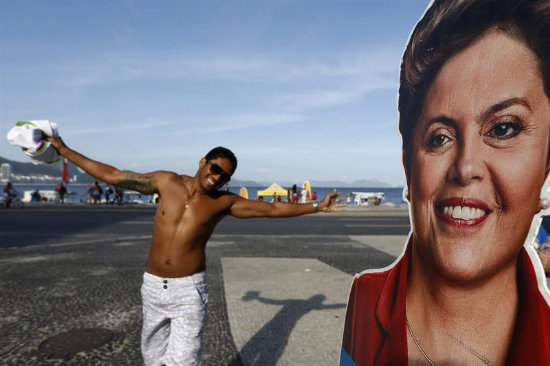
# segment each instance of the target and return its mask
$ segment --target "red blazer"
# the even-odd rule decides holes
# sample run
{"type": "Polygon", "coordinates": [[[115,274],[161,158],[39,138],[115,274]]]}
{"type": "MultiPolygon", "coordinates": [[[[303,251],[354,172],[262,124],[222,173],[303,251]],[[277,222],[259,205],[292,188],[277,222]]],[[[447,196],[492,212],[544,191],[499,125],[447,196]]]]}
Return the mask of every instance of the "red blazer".
{"type": "MultiPolygon", "coordinates": [[[[408,365],[406,318],[406,283],[412,245],[408,245],[405,253],[401,259],[390,268],[382,271],[363,273],[356,276],[353,282],[348,303],[340,362],[340,366],[393,365],[408,365]]],[[[534,269],[526,251],[523,247],[518,257],[518,286],[520,299],[518,317],[510,350],[505,365],[550,365],[550,307],[538,289],[534,269]]]]}

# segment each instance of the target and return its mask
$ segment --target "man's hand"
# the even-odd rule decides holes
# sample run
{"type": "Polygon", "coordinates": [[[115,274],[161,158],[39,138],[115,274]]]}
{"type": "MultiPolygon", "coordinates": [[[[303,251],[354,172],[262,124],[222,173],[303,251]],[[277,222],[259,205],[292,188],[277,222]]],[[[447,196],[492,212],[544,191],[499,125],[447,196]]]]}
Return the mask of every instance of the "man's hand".
{"type": "Polygon", "coordinates": [[[62,150],[67,147],[61,137],[54,137],[48,136],[46,139],[47,142],[51,143],[51,144],[57,151],[60,155],[63,155],[62,150]]]}
{"type": "Polygon", "coordinates": [[[337,192],[335,188],[331,193],[327,194],[323,199],[318,205],[319,210],[325,212],[343,211],[343,208],[347,205],[343,204],[339,204],[345,199],[343,198],[338,198],[343,192],[337,192]]]}

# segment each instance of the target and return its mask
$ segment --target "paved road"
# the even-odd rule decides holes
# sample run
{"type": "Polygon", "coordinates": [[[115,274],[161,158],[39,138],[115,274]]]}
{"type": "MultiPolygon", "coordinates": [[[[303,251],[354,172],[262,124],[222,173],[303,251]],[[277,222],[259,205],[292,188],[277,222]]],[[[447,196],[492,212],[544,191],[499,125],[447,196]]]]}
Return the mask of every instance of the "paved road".
{"type": "MultiPolygon", "coordinates": [[[[72,242],[118,238],[122,237],[151,235],[155,211],[151,209],[142,209],[138,210],[96,207],[88,209],[57,208],[45,209],[0,210],[0,247],[24,246],[49,243],[72,242]]],[[[332,216],[310,215],[296,218],[274,219],[238,219],[228,216],[217,226],[215,234],[227,235],[231,234],[264,235],[406,235],[410,229],[408,216],[404,212],[399,216],[367,216],[332,216]]]]}
{"type": "MultiPolygon", "coordinates": [[[[225,219],[218,227],[207,247],[207,263],[210,294],[203,356],[205,366],[249,366],[333,365],[337,362],[348,290],[353,274],[369,268],[388,266],[400,252],[409,230],[409,219],[404,213],[378,217],[371,212],[368,217],[355,215],[335,216],[314,215],[290,219],[225,219]]],[[[71,208],[0,210],[0,294],[0,364],[23,365],[140,365],[139,337],[141,324],[140,285],[149,247],[154,209],[71,208]],[[73,355],[69,360],[46,360],[37,348],[43,340],[69,330],[91,327],[105,328],[114,332],[114,338],[106,345],[73,355]]]]}
{"type": "MultiPolygon", "coordinates": [[[[0,210],[0,271],[4,274],[0,283],[3,299],[0,309],[0,353],[7,364],[37,365],[70,364],[78,365],[141,364],[139,337],[141,320],[139,290],[149,247],[154,210],[148,209],[51,207],[46,209],[0,210]],[[102,347],[79,353],[66,362],[45,360],[37,348],[47,338],[69,330],[97,326],[115,332],[115,339],[102,347]]],[[[389,265],[396,255],[387,253],[374,242],[369,246],[367,236],[353,236],[374,233],[404,234],[408,232],[408,218],[402,214],[389,217],[332,216],[314,215],[291,219],[256,219],[240,220],[228,217],[219,225],[207,248],[208,281],[210,288],[207,326],[205,330],[204,365],[236,366],[257,364],[260,359],[262,366],[335,364],[338,358],[347,294],[352,275],[364,269],[389,265]]],[[[404,235],[392,235],[398,247],[403,243],[404,235]]],[[[383,240],[384,245],[393,240],[383,240]]]]}

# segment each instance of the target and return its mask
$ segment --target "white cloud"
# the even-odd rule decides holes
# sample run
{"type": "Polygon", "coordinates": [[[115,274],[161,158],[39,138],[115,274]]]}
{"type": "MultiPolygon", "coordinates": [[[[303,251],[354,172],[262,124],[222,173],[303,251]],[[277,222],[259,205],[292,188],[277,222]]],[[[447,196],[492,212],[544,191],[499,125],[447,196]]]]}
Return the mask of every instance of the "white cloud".
{"type": "Polygon", "coordinates": [[[165,121],[154,120],[150,120],[150,121],[127,124],[121,125],[119,128],[123,130],[136,130],[160,127],[174,125],[174,123],[165,121]]]}
{"type": "Polygon", "coordinates": [[[58,66],[67,77],[58,81],[63,85],[79,87],[89,85],[122,81],[166,79],[221,80],[219,81],[289,83],[294,84],[306,82],[321,85],[339,85],[350,82],[354,85],[358,82],[379,87],[388,87],[387,74],[398,70],[402,49],[381,47],[356,51],[341,52],[337,55],[329,54],[319,54],[306,59],[289,56],[258,54],[234,53],[230,52],[208,53],[198,51],[158,54],[153,57],[148,55],[109,53],[87,62],[70,60],[68,64],[58,66]]]}
{"type": "MultiPolygon", "coordinates": [[[[82,121],[82,119],[79,125],[66,125],[60,126],[60,134],[63,136],[68,136],[88,134],[92,134],[105,133],[105,127],[97,125],[85,125],[87,124],[86,120],[82,121]]],[[[116,126],[116,130],[120,131],[121,130],[127,131],[134,130],[152,129],[154,128],[173,125],[175,123],[151,119],[146,121],[120,125],[116,126]]]]}
{"type": "Polygon", "coordinates": [[[308,110],[318,108],[341,105],[350,103],[360,98],[364,93],[364,91],[357,92],[357,91],[346,90],[342,91],[328,90],[313,90],[309,91],[285,95],[275,99],[273,103],[294,110],[308,110]]]}
{"type": "Polygon", "coordinates": [[[378,156],[396,156],[401,157],[401,145],[392,141],[382,140],[376,141],[368,141],[361,145],[353,144],[349,144],[344,141],[338,141],[330,142],[324,141],[321,145],[316,142],[312,143],[305,141],[302,145],[286,146],[273,146],[253,145],[249,143],[245,144],[239,148],[239,154],[244,154],[252,156],[275,155],[305,155],[309,156],[324,155],[335,155],[336,152],[338,156],[349,156],[353,155],[362,156],[373,156],[373,151],[378,156]]]}
{"type": "Polygon", "coordinates": [[[94,127],[80,127],[72,126],[74,127],[69,127],[61,129],[60,130],[60,134],[63,136],[70,136],[84,134],[89,134],[104,133],[104,128],[94,127]]]}
{"type": "MultiPolygon", "coordinates": [[[[273,55],[237,54],[199,54],[193,58],[189,58],[184,55],[167,58],[163,62],[162,71],[176,76],[239,81],[267,81],[279,83],[310,82],[323,84],[328,82],[330,84],[353,81],[367,82],[371,80],[385,79],[387,73],[394,73],[399,67],[402,49],[382,47],[371,49],[342,51],[336,55],[332,54],[319,54],[308,58],[284,57],[279,54],[273,55]]],[[[155,70],[160,65],[155,65],[155,70]]]]}
{"type": "Polygon", "coordinates": [[[306,116],[295,114],[260,113],[253,114],[240,114],[232,116],[216,118],[208,121],[203,121],[202,125],[207,127],[193,128],[184,129],[183,134],[188,135],[205,134],[209,133],[245,129],[250,129],[276,125],[292,123],[305,120],[306,116]]]}
{"type": "MultiPolygon", "coordinates": [[[[229,83],[242,90],[257,83],[262,83],[261,92],[254,95],[260,105],[273,107],[283,111],[299,111],[304,112],[315,109],[349,104],[361,99],[366,93],[373,90],[397,88],[399,65],[402,49],[381,46],[374,48],[327,54],[294,56],[223,52],[216,53],[195,51],[151,55],[110,53],[84,63],[71,61],[70,64],[57,66],[63,68],[65,77],[57,82],[60,86],[79,89],[105,84],[142,82],[152,83],[181,82],[182,86],[189,81],[211,81],[229,83]]],[[[213,128],[211,131],[220,131],[239,128],[213,128]]]]}

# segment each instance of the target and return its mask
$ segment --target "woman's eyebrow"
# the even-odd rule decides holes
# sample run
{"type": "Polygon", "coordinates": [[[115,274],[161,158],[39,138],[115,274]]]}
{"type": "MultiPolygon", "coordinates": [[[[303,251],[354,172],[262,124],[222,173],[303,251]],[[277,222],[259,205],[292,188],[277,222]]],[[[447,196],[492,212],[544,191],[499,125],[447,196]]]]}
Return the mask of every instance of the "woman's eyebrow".
{"type": "Polygon", "coordinates": [[[494,114],[511,106],[518,104],[526,107],[529,111],[533,111],[527,99],[518,97],[514,97],[502,101],[491,106],[482,114],[481,120],[485,120],[494,114]]]}
{"type": "Polygon", "coordinates": [[[426,126],[430,126],[434,123],[441,123],[452,127],[456,127],[457,121],[453,118],[449,117],[445,115],[438,115],[438,116],[431,118],[427,121],[426,126]]]}

